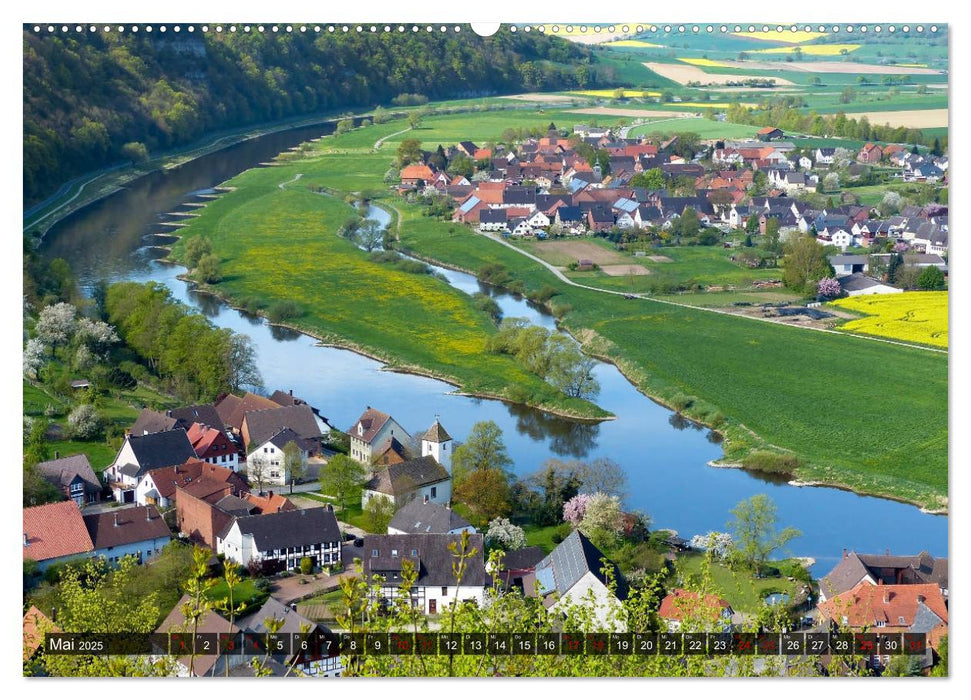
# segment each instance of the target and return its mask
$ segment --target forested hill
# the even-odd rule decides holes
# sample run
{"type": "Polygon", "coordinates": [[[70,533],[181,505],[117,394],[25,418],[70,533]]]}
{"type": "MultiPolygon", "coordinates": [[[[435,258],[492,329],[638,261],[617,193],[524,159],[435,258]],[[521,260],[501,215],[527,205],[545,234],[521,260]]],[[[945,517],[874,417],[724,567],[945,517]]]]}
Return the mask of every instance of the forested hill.
{"type": "Polygon", "coordinates": [[[69,178],[127,159],[145,158],[144,146],[150,153],[191,142],[210,132],[328,110],[373,107],[408,92],[434,99],[464,97],[524,90],[557,89],[593,86],[597,81],[587,50],[564,40],[542,35],[502,32],[487,39],[465,30],[461,34],[425,33],[271,34],[235,32],[183,34],[94,32],[75,35],[39,34],[24,30],[24,204],[41,200],[69,178]]]}

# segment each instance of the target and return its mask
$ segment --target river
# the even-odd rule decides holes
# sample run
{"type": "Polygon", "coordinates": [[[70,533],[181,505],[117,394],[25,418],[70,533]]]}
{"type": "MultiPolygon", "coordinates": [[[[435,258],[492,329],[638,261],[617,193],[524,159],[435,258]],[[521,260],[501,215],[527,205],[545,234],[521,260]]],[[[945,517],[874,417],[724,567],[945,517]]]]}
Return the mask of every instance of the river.
{"type": "MultiPolygon", "coordinates": [[[[268,390],[289,389],[318,408],[337,428],[348,429],[368,405],[392,414],[409,431],[424,431],[438,416],[455,440],[463,441],[476,421],[493,420],[500,426],[517,474],[533,473],[547,458],[576,459],[608,457],[623,465],[630,483],[626,506],[649,514],[655,526],[675,529],[684,537],[726,528],[733,505],[757,493],[767,493],[777,505],[780,525],[797,527],[803,534],[789,545],[787,553],[815,558],[814,575],[822,576],[835,564],[845,547],[859,552],[913,554],[925,549],[935,556],[947,556],[948,518],[924,513],[913,506],[830,488],[789,486],[785,481],[737,470],[707,467],[707,462],[721,457],[722,451],[710,431],[680,418],[638,392],[613,365],[597,362],[595,373],[602,389],[595,402],[618,417],[596,425],[569,421],[521,406],[457,395],[452,386],[438,380],[383,370],[381,363],[342,349],[320,347],[312,337],[270,326],[260,318],[239,312],[208,295],[198,294],[176,277],[183,269],[157,260],[163,252],[147,244],[160,242],[151,235],[165,231],[164,222],[179,221],[168,213],[192,210],[188,203],[203,202],[217,184],[295,145],[328,132],[329,125],[296,129],[255,138],[166,171],[152,174],[58,223],[48,234],[41,249],[43,256],[67,258],[84,287],[101,280],[157,281],[167,286],[176,298],[205,314],[215,324],[251,336],[258,353],[258,363],[268,390]]],[[[481,290],[494,296],[506,317],[526,316],[534,323],[554,329],[554,318],[524,300],[483,286],[470,275],[437,267],[452,286],[469,294],[481,290]]],[[[373,207],[369,215],[387,223],[387,213],[373,207]]]]}

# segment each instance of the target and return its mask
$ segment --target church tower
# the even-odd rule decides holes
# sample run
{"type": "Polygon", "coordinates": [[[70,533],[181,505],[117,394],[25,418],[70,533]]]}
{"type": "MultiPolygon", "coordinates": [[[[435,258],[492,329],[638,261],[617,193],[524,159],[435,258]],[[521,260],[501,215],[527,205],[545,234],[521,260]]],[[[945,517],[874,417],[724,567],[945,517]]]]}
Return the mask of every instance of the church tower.
{"type": "Polygon", "coordinates": [[[422,435],[421,442],[421,456],[431,456],[451,474],[451,462],[452,438],[442,426],[437,415],[434,424],[422,435]]]}

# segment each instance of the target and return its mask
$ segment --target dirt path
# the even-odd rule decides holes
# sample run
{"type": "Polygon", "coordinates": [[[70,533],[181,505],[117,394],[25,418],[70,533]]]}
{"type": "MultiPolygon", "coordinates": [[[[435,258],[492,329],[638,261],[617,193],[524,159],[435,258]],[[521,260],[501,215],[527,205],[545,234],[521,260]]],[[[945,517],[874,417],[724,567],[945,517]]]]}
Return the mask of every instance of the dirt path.
{"type": "Polygon", "coordinates": [[[381,138],[376,141],[373,148],[377,150],[383,145],[384,141],[394,136],[399,135],[411,130],[411,126],[407,128],[402,130],[388,135],[381,138]]]}
{"type": "Polygon", "coordinates": [[[282,190],[286,187],[284,186],[294,183],[302,177],[302,173],[297,173],[292,179],[285,182],[279,184],[278,187],[282,190]]]}
{"type": "Polygon", "coordinates": [[[498,235],[487,232],[477,232],[478,234],[493,240],[542,265],[551,272],[561,281],[568,285],[600,293],[637,299],[646,299],[657,303],[711,313],[748,319],[754,321],[801,328],[818,332],[829,333],[858,339],[862,341],[876,341],[904,347],[947,355],[948,350],[938,350],[904,342],[852,334],[834,330],[818,328],[807,326],[794,326],[776,319],[740,315],[729,311],[714,308],[694,306],[672,301],[659,299],[641,294],[632,294],[621,291],[610,290],[578,283],[565,276],[560,269],[535,255],[521,249],[504,240],[498,235]]]}

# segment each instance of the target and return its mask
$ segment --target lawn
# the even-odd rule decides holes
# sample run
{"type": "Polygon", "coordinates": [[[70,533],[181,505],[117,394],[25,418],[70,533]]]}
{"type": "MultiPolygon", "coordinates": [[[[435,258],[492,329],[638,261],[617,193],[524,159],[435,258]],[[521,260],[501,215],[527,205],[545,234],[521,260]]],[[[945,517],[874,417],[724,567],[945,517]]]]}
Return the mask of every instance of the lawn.
{"type": "MultiPolygon", "coordinates": [[[[784,577],[756,579],[750,572],[744,571],[735,572],[720,563],[713,563],[710,568],[711,576],[716,592],[731,604],[732,608],[737,612],[756,613],[762,605],[766,596],[772,593],[788,593],[791,599],[801,588],[803,584],[799,581],[790,581],[784,577]]],[[[697,553],[681,554],[677,559],[676,571],[682,575],[696,580],[700,579],[704,555],[697,553]]],[[[676,574],[670,585],[676,586],[676,574]]],[[[770,562],[775,566],[783,562],[770,562]]]]}
{"type": "Polygon", "coordinates": [[[830,302],[835,307],[864,314],[864,318],[845,322],[840,326],[842,330],[934,346],[947,349],[948,345],[948,292],[908,292],[900,294],[857,296],[830,302]]]}
{"type": "Polygon", "coordinates": [[[562,523],[556,525],[546,526],[538,526],[530,523],[522,526],[526,534],[527,546],[539,546],[547,553],[551,552],[557,545],[553,538],[556,533],[562,529],[563,525],[562,523]]]}
{"type": "MultiPolygon", "coordinates": [[[[233,589],[233,602],[235,607],[245,602],[246,608],[240,615],[246,615],[250,611],[262,605],[269,596],[269,592],[261,591],[256,587],[255,579],[245,578],[233,589]]],[[[206,596],[210,601],[219,602],[228,599],[229,591],[225,579],[218,579],[216,584],[206,590],[206,596]]]]}

